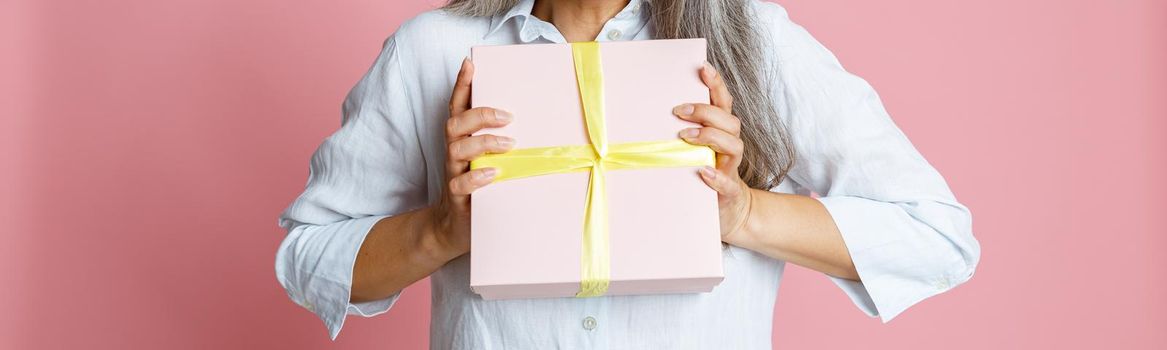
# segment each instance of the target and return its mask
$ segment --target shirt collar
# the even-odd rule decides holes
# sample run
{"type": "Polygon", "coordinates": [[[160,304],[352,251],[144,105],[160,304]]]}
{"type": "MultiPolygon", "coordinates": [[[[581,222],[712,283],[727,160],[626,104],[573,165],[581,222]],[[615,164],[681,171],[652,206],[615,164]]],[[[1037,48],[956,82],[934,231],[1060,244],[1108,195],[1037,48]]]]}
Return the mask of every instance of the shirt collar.
{"type": "MultiPolygon", "coordinates": [[[[484,37],[488,37],[496,32],[508,22],[512,20],[519,20],[519,33],[520,38],[524,43],[532,41],[540,35],[531,31],[526,30],[527,24],[535,17],[531,14],[535,0],[521,0],[505,13],[497,14],[492,17],[489,29],[484,37]]],[[[639,15],[643,11],[648,10],[644,8],[651,4],[651,0],[630,0],[626,7],[619,12],[614,18],[621,18],[634,15],[639,15]]],[[[648,18],[646,17],[636,16],[639,18],[648,18]]]]}
{"type": "Polygon", "coordinates": [[[533,8],[534,0],[521,0],[507,11],[506,13],[493,15],[490,26],[487,36],[491,35],[497,31],[507,22],[517,17],[524,22],[531,16],[531,12],[533,8]]]}

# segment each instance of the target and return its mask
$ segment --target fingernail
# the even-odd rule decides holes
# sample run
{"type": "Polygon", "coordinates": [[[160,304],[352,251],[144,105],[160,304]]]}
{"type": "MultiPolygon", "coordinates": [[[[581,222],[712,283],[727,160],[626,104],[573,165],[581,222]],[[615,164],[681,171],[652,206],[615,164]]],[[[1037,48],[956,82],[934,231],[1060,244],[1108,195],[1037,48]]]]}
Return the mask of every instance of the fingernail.
{"type": "Polygon", "coordinates": [[[509,149],[510,148],[515,144],[515,140],[512,138],[503,136],[500,136],[496,137],[496,142],[497,142],[499,146],[509,149]]]}
{"type": "Polygon", "coordinates": [[[707,61],[703,63],[703,68],[702,73],[708,75],[714,74],[715,68],[707,61]]]}
{"type": "Polygon", "coordinates": [[[477,176],[478,180],[492,180],[497,174],[497,168],[485,168],[479,172],[477,176]]]}
{"type": "Polygon", "coordinates": [[[513,115],[506,111],[500,110],[496,110],[495,117],[497,121],[508,123],[513,120],[513,115]]]}
{"type": "Polygon", "coordinates": [[[702,175],[707,177],[711,179],[716,178],[717,174],[715,170],[711,167],[709,166],[705,166],[698,170],[702,175]]]}
{"type": "Polygon", "coordinates": [[[694,108],[693,105],[689,104],[683,104],[674,108],[673,113],[679,115],[686,115],[684,116],[690,115],[694,112],[694,108]]]}
{"type": "Polygon", "coordinates": [[[687,139],[696,137],[699,133],[699,130],[696,128],[687,128],[689,129],[684,129],[680,131],[679,135],[681,138],[685,138],[687,139]]]}

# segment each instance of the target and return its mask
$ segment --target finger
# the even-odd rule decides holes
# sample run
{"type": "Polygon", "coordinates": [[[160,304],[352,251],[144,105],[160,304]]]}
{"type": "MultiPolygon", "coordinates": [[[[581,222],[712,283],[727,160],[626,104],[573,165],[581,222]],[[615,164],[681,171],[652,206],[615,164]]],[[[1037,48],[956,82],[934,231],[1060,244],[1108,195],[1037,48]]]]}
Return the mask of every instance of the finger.
{"type": "Polygon", "coordinates": [[[705,104],[684,104],[674,107],[673,113],[684,120],[723,130],[732,135],[740,135],[741,124],[739,119],[726,111],[711,105],[705,104]]]}
{"type": "Polygon", "coordinates": [[[463,61],[451,93],[449,108],[450,116],[458,115],[470,108],[471,84],[473,76],[473,64],[468,56],[463,61]]]}
{"type": "Polygon", "coordinates": [[[728,112],[732,112],[733,97],[730,93],[728,88],[723,79],[722,75],[709,63],[705,61],[701,73],[701,78],[709,89],[711,104],[728,112]]]}
{"type": "Polygon", "coordinates": [[[493,168],[476,169],[456,177],[450,180],[449,185],[450,193],[455,196],[466,196],[478,189],[490,184],[494,179],[497,174],[497,169],[493,168]]]}
{"type": "Polygon", "coordinates": [[[487,153],[502,153],[512,149],[516,141],[510,137],[485,134],[465,138],[451,143],[448,148],[448,161],[469,162],[487,153]]]}
{"type": "Polygon", "coordinates": [[[698,172],[703,181],[711,188],[723,196],[731,197],[740,194],[741,188],[730,176],[726,176],[723,172],[711,167],[706,166],[701,168],[700,168],[698,172]]]}
{"type": "Polygon", "coordinates": [[[742,154],[744,147],[742,140],[719,129],[706,127],[707,128],[691,128],[682,130],[678,135],[687,142],[692,144],[709,146],[720,156],[722,155],[729,156],[729,162],[718,162],[718,167],[723,170],[731,170],[735,171],[740,164],[742,154]]]}
{"type": "Polygon", "coordinates": [[[467,171],[470,162],[486,153],[502,153],[512,149],[516,141],[512,138],[488,134],[464,138],[449,144],[447,148],[447,173],[449,177],[458,176],[467,171]]]}
{"type": "Polygon", "coordinates": [[[508,112],[488,107],[477,107],[466,110],[459,114],[451,115],[447,122],[446,130],[447,134],[447,142],[451,143],[468,136],[484,128],[491,127],[501,127],[509,124],[514,117],[508,112]]]}

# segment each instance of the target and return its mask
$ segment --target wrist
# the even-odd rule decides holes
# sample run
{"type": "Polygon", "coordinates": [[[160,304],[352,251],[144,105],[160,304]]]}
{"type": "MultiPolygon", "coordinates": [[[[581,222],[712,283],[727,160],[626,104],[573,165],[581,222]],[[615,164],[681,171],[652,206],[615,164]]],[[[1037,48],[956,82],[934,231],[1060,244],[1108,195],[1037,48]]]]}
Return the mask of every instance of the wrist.
{"type": "Polygon", "coordinates": [[[466,253],[450,240],[450,226],[442,213],[432,207],[428,207],[418,212],[419,216],[419,226],[417,244],[423,263],[440,266],[453,259],[466,253]]]}
{"type": "Polygon", "coordinates": [[[755,189],[744,186],[744,190],[742,196],[744,197],[736,209],[739,213],[740,219],[736,226],[724,235],[722,240],[726,243],[743,247],[748,245],[748,241],[756,229],[754,228],[756,220],[752,219],[757,204],[753,202],[759,197],[754,193],[755,189]]]}

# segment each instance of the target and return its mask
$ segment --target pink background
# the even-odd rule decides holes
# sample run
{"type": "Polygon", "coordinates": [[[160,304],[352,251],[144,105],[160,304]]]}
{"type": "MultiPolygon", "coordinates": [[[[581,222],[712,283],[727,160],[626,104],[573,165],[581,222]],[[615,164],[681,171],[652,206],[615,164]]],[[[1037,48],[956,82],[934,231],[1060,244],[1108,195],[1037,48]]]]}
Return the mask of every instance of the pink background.
{"type": "MultiPolygon", "coordinates": [[[[351,319],[338,342],[330,343],[321,322],[286,299],[273,274],[273,254],[284,233],[275,224],[276,215],[303,188],[310,151],[338,125],[340,99],[370,65],[383,39],[403,20],[431,6],[436,0],[410,1],[18,0],[0,4],[0,223],[0,348],[284,348],[421,348],[427,340],[428,284],[413,285],[390,313],[374,319],[351,319]]],[[[869,347],[876,348],[1162,348],[1167,342],[1167,259],[1163,200],[1167,142],[1167,1],[908,1],[785,0],[793,17],[834,50],[851,70],[873,82],[899,124],[974,212],[976,233],[984,248],[981,266],[970,283],[917,306],[887,326],[864,316],[825,278],[796,267],[788,273],[775,313],[774,344],[785,349],[869,347]]]]}

